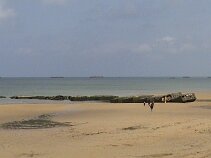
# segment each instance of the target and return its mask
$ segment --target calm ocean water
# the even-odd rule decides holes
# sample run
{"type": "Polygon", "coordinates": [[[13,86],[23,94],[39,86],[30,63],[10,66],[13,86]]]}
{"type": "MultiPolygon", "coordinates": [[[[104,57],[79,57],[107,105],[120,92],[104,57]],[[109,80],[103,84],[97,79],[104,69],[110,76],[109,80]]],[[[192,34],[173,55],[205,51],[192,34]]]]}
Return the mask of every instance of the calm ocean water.
{"type": "MultiPolygon", "coordinates": [[[[184,92],[207,91],[211,90],[211,78],[182,78],[148,77],[134,77],[110,78],[105,77],[103,78],[0,78],[0,96],[6,96],[8,97],[16,95],[70,95],[74,96],[81,95],[117,95],[122,96],[139,95],[161,93],[177,92],[179,91],[184,92]]],[[[4,99],[0,99],[0,103],[15,103],[20,101],[16,100],[4,99]]],[[[28,101],[31,102],[40,102],[38,101],[28,101]]],[[[22,102],[28,102],[27,100],[22,102]]]]}

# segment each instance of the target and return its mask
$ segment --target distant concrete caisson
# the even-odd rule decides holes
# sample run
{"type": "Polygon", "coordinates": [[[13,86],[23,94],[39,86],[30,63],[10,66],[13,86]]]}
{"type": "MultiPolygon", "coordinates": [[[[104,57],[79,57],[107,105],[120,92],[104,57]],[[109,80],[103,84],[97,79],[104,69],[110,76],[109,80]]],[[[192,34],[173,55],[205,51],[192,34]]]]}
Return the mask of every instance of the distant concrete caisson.
{"type": "Polygon", "coordinates": [[[125,97],[113,96],[105,95],[87,96],[64,96],[60,95],[54,96],[14,96],[9,98],[14,99],[29,99],[48,100],[59,100],[82,101],[99,101],[115,103],[146,103],[150,102],[157,103],[169,103],[167,102],[181,103],[194,102],[196,99],[196,97],[194,93],[183,94],[180,92],[178,93],[173,93],[165,95],[159,96],[149,95],[135,96],[125,97]]]}

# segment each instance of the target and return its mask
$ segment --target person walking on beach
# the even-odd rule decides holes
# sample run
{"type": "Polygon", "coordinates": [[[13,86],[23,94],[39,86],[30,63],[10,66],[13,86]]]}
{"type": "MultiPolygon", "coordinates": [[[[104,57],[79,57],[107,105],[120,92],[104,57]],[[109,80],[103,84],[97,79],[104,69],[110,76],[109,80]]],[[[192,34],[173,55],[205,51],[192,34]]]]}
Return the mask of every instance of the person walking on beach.
{"type": "Polygon", "coordinates": [[[147,99],[145,97],[143,104],[144,102],[144,107],[147,102],[147,99]]]}
{"type": "Polygon", "coordinates": [[[154,107],[154,100],[155,99],[151,98],[147,100],[147,102],[151,110],[152,111],[154,107]]]}
{"type": "Polygon", "coordinates": [[[154,105],[154,101],[151,101],[153,102],[149,105],[152,112],[154,105]]]}
{"type": "Polygon", "coordinates": [[[146,103],[147,103],[151,110],[152,111],[154,107],[154,99],[150,98],[146,98],[146,100],[145,98],[143,104],[144,102],[144,107],[146,103]]]}
{"type": "Polygon", "coordinates": [[[147,104],[148,102],[149,107],[151,103],[151,99],[148,99],[147,104]]]}

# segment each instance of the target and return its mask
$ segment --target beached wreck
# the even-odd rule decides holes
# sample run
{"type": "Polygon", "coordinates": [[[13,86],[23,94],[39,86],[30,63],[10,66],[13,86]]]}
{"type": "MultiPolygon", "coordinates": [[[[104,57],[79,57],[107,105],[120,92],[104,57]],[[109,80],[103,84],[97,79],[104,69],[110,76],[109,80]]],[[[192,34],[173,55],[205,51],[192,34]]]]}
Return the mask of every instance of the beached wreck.
{"type": "Polygon", "coordinates": [[[179,103],[194,102],[196,99],[196,97],[194,93],[189,93],[185,94],[179,93],[180,94],[176,93],[172,93],[174,94],[169,94],[166,96],[167,100],[166,102],[174,102],[179,103]]]}
{"type": "Polygon", "coordinates": [[[150,102],[159,103],[166,103],[170,102],[175,103],[181,103],[194,102],[196,99],[196,97],[194,93],[183,94],[180,92],[178,93],[173,93],[165,95],[159,96],[155,96],[151,95],[147,96],[140,96],[122,97],[118,97],[111,100],[109,101],[112,103],[146,103],[150,102]]]}
{"type": "Polygon", "coordinates": [[[157,102],[161,102],[159,103],[166,102],[170,102],[179,103],[194,102],[196,99],[196,97],[194,93],[191,93],[183,94],[180,92],[178,93],[173,93],[161,96],[154,97],[154,101],[157,102]]]}
{"type": "Polygon", "coordinates": [[[92,96],[66,96],[58,95],[56,96],[13,96],[9,98],[14,99],[30,99],[47,100],[56,100],[61,101],[65,100],[76,101],[109,101],[119,96],[100,95],[92,96]]]}
{"type": "Polygon", "coordinates": [[[65,100],[68,98],[65,96],[57,95],[59,96],[13,96],[9,98],[14,99],[31,99],[46,100],[65,100]]]}
{"type": "Polygon", "coordinates": [[[178,93],[173,93],[165,95],[160,96],[148,95],[136,96],[124,97],[104,95],[88,96],[64,96],[60,95],[54,96],[14,96],[9,98],[14,99],[29,99],[48,100],[56,100],[61,101],[65,100],[74,101],[99,101],[115,103],[145,103],[149,102],[160,103],[165,103],[170,102],[179,103],[194,102],[196,99],[196,97],[194,93],[183,94],[180,92],[178,93]]]}

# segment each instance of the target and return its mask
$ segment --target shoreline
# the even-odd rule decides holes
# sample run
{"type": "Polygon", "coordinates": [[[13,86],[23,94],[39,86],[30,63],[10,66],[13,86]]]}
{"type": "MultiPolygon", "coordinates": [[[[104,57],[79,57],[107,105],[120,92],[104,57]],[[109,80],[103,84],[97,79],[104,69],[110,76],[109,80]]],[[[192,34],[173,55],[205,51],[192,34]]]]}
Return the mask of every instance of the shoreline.
{"type": "MultiPolygon", "coordinates": [[[[105,101],[95,100],[88,100],[82,101],[84,100],[78,101],[72,101],[67,99],[63,100],[57,100],[39,99],[12,99],[9,97],[5,97],[7,98],[0,98],[0,105],[7,104],[71,104],[87,102],[87,103],[91,102],[96,103],[101,103],[105,101]]],[[[200,101],[198,102],[205,101],[211,101],[211,90],[209,91],[194,91],[194,93],[196,96],[196,101],[200,101]]],[[[125,97],[142,96],[146,96],[151,95],[156,96],[160,96],[168,94],[172,94],[170,93],[160,92],[158,93],[153,93],[138,95],[121,96],[116,95],[116,97],[125,97]]],[[[113,96],[105,95],[94,95],[94,97],[97,96],[101,97],[102,96],[111,97],[113,96]]],[[[184,91],[181,93],[190,93],[190,91],[184,91]]],[[[70,96],[57,95],[57,96],[68,97],[70,96]]],[[[75,97],[82,97],[84,96],[79,96],[75,95],[77,96],[72,96],[75,97]]],[[[46,96],[48,97],[57,97],[55,96],[46,96]]],[[[172,93],[176,93],[178,92],[174,92],[172,93]]],[[[45,96],[41,96],[44,97],[46,97],[45,96]]],[[[115,96],[114,94],[113,97],[115,96]]],[[[86,95],[85,97],[87,97],[86,95]]],[[[90,97],[89,95],[88,97],[90,97]]]]}

